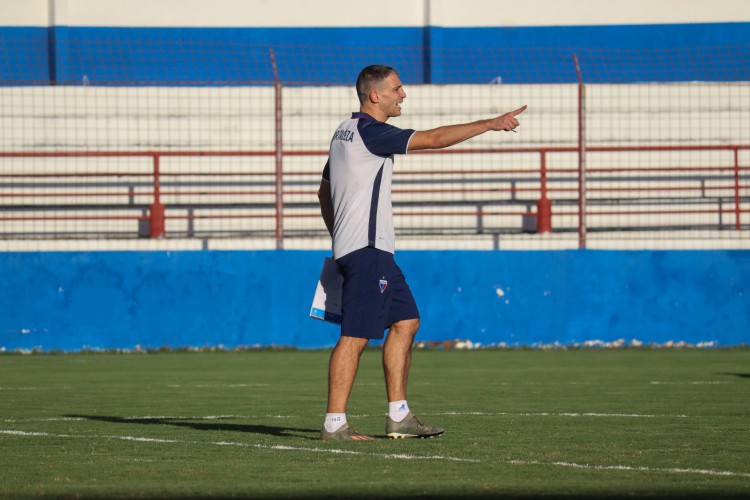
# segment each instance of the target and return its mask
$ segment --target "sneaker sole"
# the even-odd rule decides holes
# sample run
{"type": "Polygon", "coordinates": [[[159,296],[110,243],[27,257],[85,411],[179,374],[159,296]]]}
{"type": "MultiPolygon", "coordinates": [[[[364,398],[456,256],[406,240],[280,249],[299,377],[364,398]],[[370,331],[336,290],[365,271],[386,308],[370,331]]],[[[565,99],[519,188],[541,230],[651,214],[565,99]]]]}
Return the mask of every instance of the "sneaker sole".
{"type": "Polygon", "coordinates": [[[433,438],[442,434],[442,432],[434,434],[426,435],[416,435],[410,434],[394,433],[390,433],[386,436],[391,439],[397,439],[416,438],[420,438],[424,439],[433,438]]]}
{"type": "Polygon", "coordinates": [[[360,435],[356,435],[358,436],[347,439],[342,439],[329,437],[323,438],[322,437],[317,440],[325,442],[334,441],[373,441],[378,439],[370,436],[360,435]]]}

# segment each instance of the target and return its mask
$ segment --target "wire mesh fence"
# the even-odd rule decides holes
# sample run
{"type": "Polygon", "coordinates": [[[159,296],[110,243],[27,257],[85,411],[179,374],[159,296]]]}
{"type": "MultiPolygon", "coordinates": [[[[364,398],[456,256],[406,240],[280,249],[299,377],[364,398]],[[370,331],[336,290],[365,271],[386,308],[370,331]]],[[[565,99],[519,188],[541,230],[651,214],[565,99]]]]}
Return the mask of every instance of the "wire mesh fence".
{"type": "Polygon", "coordinates": [[[398,67],[407,93],[402,116],[390,123],[418,130],[494,116],[528,104],[517,133],[485,134],[453,148],[398,157],[394,177],[394,209],[399,248],[750,248],[750,47],[711,47],[702,52],[646,50],[612,51],[447,49],[426,54],[422,47],[346,49],[195,42],[185,39],[155,49],[147,40],[137,47],[79,41],[66,46],[48,80],[0,80],[0,241],[22,242],[25,248],[47,248],[50,241],[72,240],[83,250],[102,240],[199,240],[214,248],[325,248],[331,244],[319,215],[316,194],[330,139],[337,125],[359,107],[352,84],[360,67],[375,62],[398,67]]]}

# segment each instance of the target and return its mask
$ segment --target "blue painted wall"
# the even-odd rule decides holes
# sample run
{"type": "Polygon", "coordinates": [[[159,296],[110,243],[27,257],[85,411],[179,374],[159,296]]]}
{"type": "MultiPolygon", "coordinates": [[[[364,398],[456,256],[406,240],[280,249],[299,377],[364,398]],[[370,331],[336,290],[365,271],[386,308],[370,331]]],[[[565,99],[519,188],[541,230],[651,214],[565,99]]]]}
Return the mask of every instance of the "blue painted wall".
{"type": "Polygon", "coordinates": [[[578,81],[573,61],[574,53],[578,56],[585,83],[613,83],[695,81],[750,81],[750,23],[707,23],[698,24],[538,27],[431,28],[430,38],[432,47],[431,76],[434,83],[485,83],[501,77],[503,83],[574,83],[578,81]]]}
{"type": "MultiPolygon", "coordinates": [[[[0,349],[78,350],[82,348],[178,347],[183,346],[293,345],[304,348],[332,346],[339,336],[337,327],[307,317],[324,251],[206,251],[202,252],[52,252],[0,254],[0,349]]],[[[750,343],[750,251],[547,251],[543,252],[405,251],[396,254],[418,301],[422,316],[421,340],[469,339],[475,342],[525,345],[559,342],[565,344],[595,340],[638,339],[645,342],[685,341],[691,343],[712,341],[724,346],[750,343]]]]}
{"type": "Polygon", "coordinates": [[[219,85],[274,81],[268,48],[274,47],[280,79],[285,82],[351,84],[362,66],[378,62],[398,67],[406,83],[487,83],[499,76],[506,83],[568,83],[577,81],[571,55],[578,54],[586,82],[689,81],[750,81],[750,22],[730,23],[536,27],[450,28],[446,27],[208,28],[80,27],[58,26],[46,28],[0,27],[0,84],[81,84],[85,76],[91,85],[125,84],[130,85],[219,85]]]}
{"type": "Polygon", "coordinates": [[[50,43],[50,32],[49,28],[33,27],[0,27],[0,84],[46,84],[52,79],[50,73],[52,68],[49,56],[55,45],[50,43]]]}

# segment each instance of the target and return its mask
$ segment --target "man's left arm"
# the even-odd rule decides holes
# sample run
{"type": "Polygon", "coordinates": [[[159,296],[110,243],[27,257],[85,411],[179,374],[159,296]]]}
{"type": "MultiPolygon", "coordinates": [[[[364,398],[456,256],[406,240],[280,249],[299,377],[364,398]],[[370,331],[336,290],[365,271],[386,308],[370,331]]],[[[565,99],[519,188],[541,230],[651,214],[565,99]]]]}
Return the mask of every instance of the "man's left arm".
{"type": "Polygon", "coordinates": [[[332,236],[334,224],[334,211],[331,196],[331,192],[330,181],[324,178],[322,178],[318,192],[318,196],[320,207],[322,217],[330,235],[332,236]]]}

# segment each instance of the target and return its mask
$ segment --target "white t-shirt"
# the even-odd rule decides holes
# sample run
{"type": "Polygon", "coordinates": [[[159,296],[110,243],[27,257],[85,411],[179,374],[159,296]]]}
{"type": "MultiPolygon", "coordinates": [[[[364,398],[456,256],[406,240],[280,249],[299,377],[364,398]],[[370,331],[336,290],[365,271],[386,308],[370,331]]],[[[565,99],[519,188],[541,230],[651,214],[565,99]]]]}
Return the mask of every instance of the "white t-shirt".
{"type": "Polygon", "coordinates": [[[401,129],[375,119],[366,113],[356,112],[339,126],[333,135],[329,151],[329,158],[323,173],[323,179],[330,182],[334,214],[333,245],[334,258],[338,259],[354,251],[368,246],[394,253],[395,247],[391,192],[392,176],[395,154],[406,154],[409,142],[415,131],[410,129],[401,129]]]}

